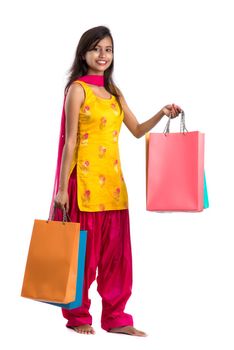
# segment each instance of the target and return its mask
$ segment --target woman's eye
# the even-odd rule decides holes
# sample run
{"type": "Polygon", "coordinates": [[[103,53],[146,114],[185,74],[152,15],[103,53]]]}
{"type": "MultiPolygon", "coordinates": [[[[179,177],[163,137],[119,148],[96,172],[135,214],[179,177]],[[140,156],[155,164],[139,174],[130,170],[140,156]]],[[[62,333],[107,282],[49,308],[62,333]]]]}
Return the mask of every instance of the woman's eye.
{"type": "MultiPolygon", "coordinates": [[[[112,52],[112,49],[107,49],[106,51],[112,52]]],[[[100,49],[96,47],[97,48],[92,49],[96,51],[100,49]]]]}

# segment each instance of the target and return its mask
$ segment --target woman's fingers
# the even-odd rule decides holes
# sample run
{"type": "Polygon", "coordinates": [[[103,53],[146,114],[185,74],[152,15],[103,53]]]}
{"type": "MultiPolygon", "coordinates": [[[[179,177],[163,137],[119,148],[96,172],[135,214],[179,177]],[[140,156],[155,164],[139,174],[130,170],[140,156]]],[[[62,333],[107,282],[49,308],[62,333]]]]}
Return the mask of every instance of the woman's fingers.
{"type": "Polygon", "coordinates": [[[181,112],[182,110],[180,107],[174,104],[172,104],[172,113],[171,113],[173,118],[177,117],[181,112]]]}
{"type": "Polygon", "coordinates": [[[174,104],[172,104],[171,113],[172,118],[175,118],[176,116],[176,110],[174,106],[174,104]]]}
{"type": "Polygon", "coordinates": [[[59,202],[56,202],[55,205],[55,207],[62,209],[63,209],[63,205],[59,202]]]}
{"type": "Polygon", "coordinates": [[[174,118],[178,116],[182,111],[182,110],[179,106],[174,104],[169,104],[171,105],[166,105],[163,109],[164,112],[166,116],[171,117],[169,118],[174,118]]]}
{"type": "Polygon", "coordinates": [[[69,209],[69,202],[68,193],[64,191],[59,191],[56,196],[54,201],[54,205],[59,208],[64,209],[66,208],[67,212],[69,209]]]}
{"type": "Polygon", "coordinates": [[[58,208],[63,209],[65,205],[61,200],[58,199],[54,201],[54,206],[58,208]]]}
{"type": "Polygon", "coordinates": [[[178,114],[182,112],[181,106],[180,108],[179,106],[174,104],[174,108],[176,109],[178,114]]]}

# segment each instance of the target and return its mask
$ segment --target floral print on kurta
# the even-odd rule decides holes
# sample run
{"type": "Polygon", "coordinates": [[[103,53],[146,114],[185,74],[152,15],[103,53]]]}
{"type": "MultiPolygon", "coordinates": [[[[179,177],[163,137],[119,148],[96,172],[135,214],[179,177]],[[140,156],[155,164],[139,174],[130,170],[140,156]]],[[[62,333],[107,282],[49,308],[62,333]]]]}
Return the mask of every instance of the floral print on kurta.
{"type": "Polygon", "coordinates": [[[69,175],[69,177],[73,169],[77,164],[77,180],[78,188],[77,195],[79,209],[82,211],[99,211],[124,209],[128,208],[128,199],[127,190],[122,173],[118,145],[118,139],[120,130],[124,115],[123,110],[121,114],[116,98],[112,95],[111,99],[104,99],[96,96],[91,88],[87,83],[78,80],[73,83],[78,83],[82,85],[85,91],[85,100],[80,109],[78,125],[78,133],[77,144],[74,153],[69,175]]]}

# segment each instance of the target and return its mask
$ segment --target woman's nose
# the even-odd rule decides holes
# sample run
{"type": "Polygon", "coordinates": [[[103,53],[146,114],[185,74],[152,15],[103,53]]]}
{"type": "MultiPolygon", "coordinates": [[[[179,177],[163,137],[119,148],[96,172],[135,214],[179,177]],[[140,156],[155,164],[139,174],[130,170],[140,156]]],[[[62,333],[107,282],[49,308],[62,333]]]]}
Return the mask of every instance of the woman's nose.
{"type": "Polygon", "coordinates": [[[106,53],[105,50],[100,50],[99,55],[100,58],[104,58],[106,53]]]}

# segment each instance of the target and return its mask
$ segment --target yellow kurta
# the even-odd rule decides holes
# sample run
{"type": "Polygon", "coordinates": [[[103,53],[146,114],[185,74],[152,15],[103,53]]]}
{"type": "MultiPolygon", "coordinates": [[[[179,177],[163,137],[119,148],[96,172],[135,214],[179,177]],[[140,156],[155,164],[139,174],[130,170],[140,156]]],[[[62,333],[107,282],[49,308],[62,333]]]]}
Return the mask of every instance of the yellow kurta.
{"type": "Polygon", "coordinates": [[[119,154],[118,141],[119,134],[124,115],[124,112],[120,113],[120,109],[115,96],[113,94],[110,99],[101,98],[95,95],[91,88],[83,81],[77,80],[73,83],[78,83],[83,86],[85,93],[85,100],[80,109],[78,125],[78,134],[76,147],[74,152],[69,174],[69,178],[76,164],[77,166],[77,183],[78,187],[77,194],[78,206],[81,211],[95,212],[98,211],[128,209],[128,195],[122,172],[119,154]]]}

